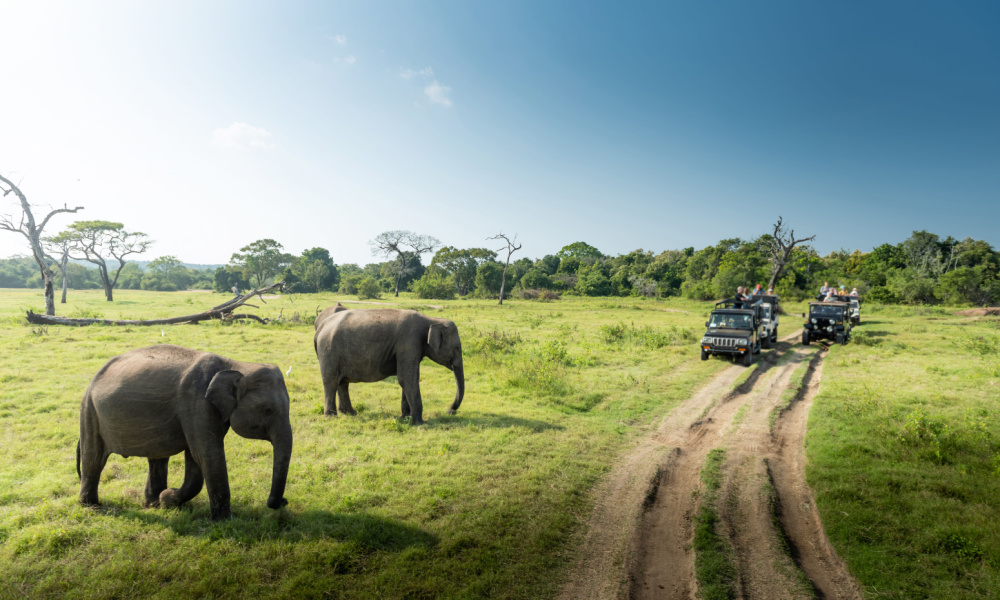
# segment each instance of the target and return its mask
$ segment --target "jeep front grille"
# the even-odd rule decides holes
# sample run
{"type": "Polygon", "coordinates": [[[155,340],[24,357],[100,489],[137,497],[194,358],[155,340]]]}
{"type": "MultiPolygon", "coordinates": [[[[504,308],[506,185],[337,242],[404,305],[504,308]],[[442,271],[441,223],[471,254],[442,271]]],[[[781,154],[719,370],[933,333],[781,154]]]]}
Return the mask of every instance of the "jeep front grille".
{"type": "Polygon", "coordinates": [[[724,348],[733,348],[737,346],[738,338],[718,337],[706,337],[707,343],[715,347],[724,348]]]}

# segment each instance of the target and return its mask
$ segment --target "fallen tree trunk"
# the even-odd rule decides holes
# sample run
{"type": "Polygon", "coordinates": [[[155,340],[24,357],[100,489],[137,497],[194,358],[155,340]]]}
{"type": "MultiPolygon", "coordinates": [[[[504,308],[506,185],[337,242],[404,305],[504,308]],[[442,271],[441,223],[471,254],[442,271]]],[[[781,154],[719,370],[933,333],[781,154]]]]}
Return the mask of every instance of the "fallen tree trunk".
{"type": "Polygon", "coordinates": [[[42,325],[55,325],[84,326],[96,324],[109,325],[144,326],[186,324],[195,324],[201,321],[212,320],[234,321],[241,320],[253,320],[265,324],[269,321],[252,314],[233,314],[234,310],[243,306],[258,307],[245,303],[256,295],[265,304],[262,294],[273,291],[282,291],[284,287],[284,282],[278,282],[266,287],[256,289],[242,296],[237,297],[202,313],[163,319],[137,320],[116,320],[81,318],[69,318],[38,314],[27,310],[27,318],[30,323],[42,325]]]}

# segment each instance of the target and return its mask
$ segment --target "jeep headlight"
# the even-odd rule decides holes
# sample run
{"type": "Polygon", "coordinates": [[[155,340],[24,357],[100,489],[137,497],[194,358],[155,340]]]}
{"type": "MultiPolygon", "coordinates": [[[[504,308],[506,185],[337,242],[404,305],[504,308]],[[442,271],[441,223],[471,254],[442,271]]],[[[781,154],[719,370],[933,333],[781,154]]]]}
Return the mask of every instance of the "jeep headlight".
{"type": "Polygon", "coordinates": [[[832,326],[828,326],[827,329],[828,332],[832,332],[833,331],[833,327],[832,326]]]}
{"type": "Polygon", "coordinates": [[[749,341],[745,338],[737,340],[737,343],[741,345],[746,345],[748,342],[749,341]]]}
{"type": "Polygon", "coordinates": [[[704,337],[701,341],[702,344],[710,344],[711,342],[710,338],[706,337],[704,337]]]}
{"type": "Polygon", "coordinates": [[[817,323],[817,319],[816,318],[812,318],[811,321],[814,325],[815,324],[817,323]]]}

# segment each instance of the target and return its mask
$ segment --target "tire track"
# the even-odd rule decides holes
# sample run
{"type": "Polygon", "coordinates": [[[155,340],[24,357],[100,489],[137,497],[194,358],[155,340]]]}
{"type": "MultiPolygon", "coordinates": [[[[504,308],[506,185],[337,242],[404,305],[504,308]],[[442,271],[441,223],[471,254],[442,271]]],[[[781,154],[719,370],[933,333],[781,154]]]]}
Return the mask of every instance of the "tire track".
{"type": "Polygon", "coordinates": [[[761,356],[765,363],[735,391],[732,386],[745,369],[737,366],[725,370],[664,418],[657,430],[638,443],[637,448],[597,487],[597,498],[580,554],[559,599],[694,599],[697,589],[694,567],[692,519],[699,506],[700,472],[709,451],[720,446],[728,451],[723,468],[724,484],[715,509],[720,518],[719,532],[730,541],[738,573],[737,594],[742,599],[861,598],[858,586],[829,545],[805,479],[803,442],[809,409],[821,377],[824,348],[818,351],[791,344],[800,332],[783,337],[775,350],[761,356]],[[771,429],[769,415],[781,402],[795,370],[807,359],[811,365],[797,396],[771,429]]]}

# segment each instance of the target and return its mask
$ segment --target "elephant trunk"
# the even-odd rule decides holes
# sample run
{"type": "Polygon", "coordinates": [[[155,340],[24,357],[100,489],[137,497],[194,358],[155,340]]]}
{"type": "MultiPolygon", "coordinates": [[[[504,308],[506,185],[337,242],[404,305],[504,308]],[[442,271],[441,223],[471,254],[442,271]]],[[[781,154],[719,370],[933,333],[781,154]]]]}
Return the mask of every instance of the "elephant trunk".
{"type": "Polygon", "coordinates": [[[457,410],[460,406],[464,398],[465,386],[463,362],[460,356],[453,367],[457,389],[456,397],[451,407],[448,412],[448,414],[455,414],[457,410]]]}
{"type": "Polygon", "coordinates": [[[283,496],[289,467],[292,448],[292,433],[290,423],[286,423],[271,438],[273,449],[273,462],[271,491],[266,505],[272,509],[278,509],[288,504],[283,496]]]}

